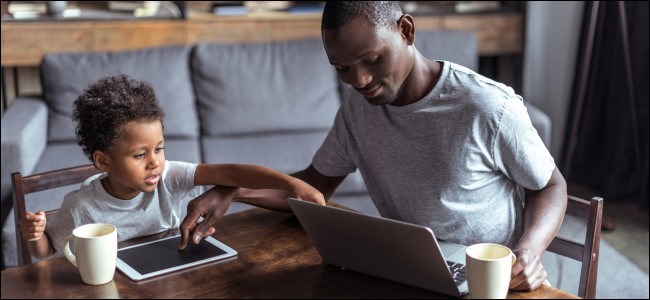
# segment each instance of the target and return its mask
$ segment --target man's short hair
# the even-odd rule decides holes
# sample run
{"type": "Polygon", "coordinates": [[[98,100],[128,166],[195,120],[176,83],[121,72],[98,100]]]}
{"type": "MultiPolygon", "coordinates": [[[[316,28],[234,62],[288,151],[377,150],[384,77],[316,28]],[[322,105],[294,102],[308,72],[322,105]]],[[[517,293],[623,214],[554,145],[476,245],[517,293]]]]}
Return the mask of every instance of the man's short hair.
{"type": "Polygon", "coordinates": [[[327,30],[338,29],[347,24],[358,16],[362,16],[372,25],[378,27],[389,27],[394,26],[399,18],[402,14],[402,10],[397,1],[327,1],[324,8],[322,19],[321,30],[327,30]]]}

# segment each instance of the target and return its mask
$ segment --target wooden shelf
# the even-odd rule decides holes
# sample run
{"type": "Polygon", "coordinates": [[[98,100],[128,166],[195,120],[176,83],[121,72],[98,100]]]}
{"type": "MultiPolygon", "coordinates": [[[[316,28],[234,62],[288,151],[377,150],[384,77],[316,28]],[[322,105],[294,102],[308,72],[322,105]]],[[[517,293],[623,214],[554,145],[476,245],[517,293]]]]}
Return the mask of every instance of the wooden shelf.
{"type": "MultiPolygon", "coordinates": [[[[38,66],[44,54],[55,52],[99,51],[110,50],[116,51],[170,45],[185,44],[190,45],[200,42],[243,43],[273,41],[279,41],[321,36],[320,29],[321,13],[298,14],[282,13],[260,13],[243,16],[217,16],[207,13],[190,12],[187,19],[177,20],[153,20],[41,21],[19,22],[5,21],[1,22],[1,53],[2,67],[23,67],[38,66]]],[[[479,54],[492,56],[521,54],[523,50],[523,17],[521,13],[507,12],[503,13],[478,14],[415,16],[416,29],[465,30],[476,32],[479,41],[479,54]]]]}

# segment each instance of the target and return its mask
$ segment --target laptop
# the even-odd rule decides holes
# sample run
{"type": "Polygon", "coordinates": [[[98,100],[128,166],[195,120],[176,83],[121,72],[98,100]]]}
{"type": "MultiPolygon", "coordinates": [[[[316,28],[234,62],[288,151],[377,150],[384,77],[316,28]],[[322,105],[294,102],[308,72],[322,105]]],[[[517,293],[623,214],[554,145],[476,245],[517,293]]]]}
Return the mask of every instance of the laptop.
{"type": "Polygon", "coordinates": [[[438,241],[430,228],[389,219],[377,217],[339,208],[320,205],[288,197],[288,203],[325,263],[366,274],[371,275],[455,297],[459,297],[469,292],[465,275],[465,252],[466,246],[438,241]]]}

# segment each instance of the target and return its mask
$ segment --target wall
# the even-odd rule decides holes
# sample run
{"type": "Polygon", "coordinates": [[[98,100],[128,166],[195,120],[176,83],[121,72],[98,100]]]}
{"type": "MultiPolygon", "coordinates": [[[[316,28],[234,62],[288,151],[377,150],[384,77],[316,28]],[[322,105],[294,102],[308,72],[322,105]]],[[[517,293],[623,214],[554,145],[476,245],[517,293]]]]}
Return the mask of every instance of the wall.
{"type": "Polygon", "coordinates": [[[551,144],[551,153],[557,162],[559,161],[564,137],[564,133],[573,83],[582,20],[584,1],[557,2],[545,1],[530,1],[527,8],[524,59],[523,86],[522,92],[524,99],[549,114],[553,124],[551,144]]]}

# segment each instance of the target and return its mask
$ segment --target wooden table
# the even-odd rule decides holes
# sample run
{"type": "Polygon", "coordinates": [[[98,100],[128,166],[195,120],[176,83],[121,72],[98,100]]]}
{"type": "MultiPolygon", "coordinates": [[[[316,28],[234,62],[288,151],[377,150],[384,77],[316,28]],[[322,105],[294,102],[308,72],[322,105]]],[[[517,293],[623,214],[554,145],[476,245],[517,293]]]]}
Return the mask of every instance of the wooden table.
{"type": "MultiPolygon", "coordinates": [[[[76,268],[63,257],[56,257],[30,265],[3,270],[1,274],[1,298],[8,298],[450,298],[443,295],[351,271],[347,271],[321,262],[321,258],[296,218],[291,214],[274,212],[257,208],[223,217],[216,226],[218,232],[213,236],[238,251],[238,257],[224,261],[211,263],[137,282],[132,281],[118,270],[115,275],[114,280],[104,285],[92,286],[84,284],[76,268]]],[[[510,291],[508,298],[577,298],[572,295],[554,288],[543,286],[532,292],[520,292],[510,291]]],[[[124,246],[129,243],[120,243],[124,246]]]]}

